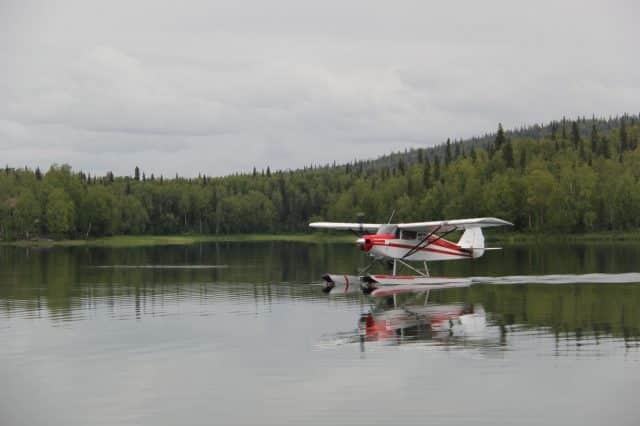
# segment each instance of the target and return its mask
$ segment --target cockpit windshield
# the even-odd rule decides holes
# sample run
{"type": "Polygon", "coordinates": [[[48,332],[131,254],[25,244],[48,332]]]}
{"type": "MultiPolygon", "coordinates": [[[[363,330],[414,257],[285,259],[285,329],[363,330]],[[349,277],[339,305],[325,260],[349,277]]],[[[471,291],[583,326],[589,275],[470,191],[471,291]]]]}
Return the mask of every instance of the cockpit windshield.
{"type": "Polygon", "coordinates": [[[397,226],[392,224],[385,224],[381,226],[380,227],[377,232],[378,235],[386,234],[387,235],[392,234],[390,235],[395,235],[395,234],[397,230],[397,226]]]}

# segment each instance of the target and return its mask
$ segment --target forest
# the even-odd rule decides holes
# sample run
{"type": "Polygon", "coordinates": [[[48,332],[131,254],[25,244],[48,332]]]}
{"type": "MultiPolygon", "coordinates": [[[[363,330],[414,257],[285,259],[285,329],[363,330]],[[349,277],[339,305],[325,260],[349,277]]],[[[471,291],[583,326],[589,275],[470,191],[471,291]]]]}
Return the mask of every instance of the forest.
{"type": "Polygon", "coordinates": [[[294,170],[258,170],[226,176],[171,177],[147,175],[137,166],[130,176],[115,176],[110,171],[103,176],[94,176],[66,165],[53,165],[47,170],[6,167],[0,170],[0,240],[7,241],[41,238],[82,239],[116,235],[279,233],[304,232],[310,221],[323,220],[385,222],[395,210],[394,221],[415,221],[484,216],[496,216],[513,222],[517,231],[528,233],[573,233],[634,230],[640,228],[640,115],[625,115],[620,117],[564,119],[508,131],[499,126],[495,133],[467,140],[448,141],[434,147],[416,148],[370,160],[356,161],[339,165],[313,165],[294,170]]]}

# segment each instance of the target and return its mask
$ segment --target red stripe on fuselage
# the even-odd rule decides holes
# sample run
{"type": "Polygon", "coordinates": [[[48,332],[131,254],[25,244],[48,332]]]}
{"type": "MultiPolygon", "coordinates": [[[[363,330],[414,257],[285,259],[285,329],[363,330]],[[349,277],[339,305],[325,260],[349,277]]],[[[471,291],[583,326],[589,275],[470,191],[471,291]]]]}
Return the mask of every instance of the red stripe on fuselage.
{"type": "MultiPolygon", "coordinates": [[[[428,240],[429,246],[420,248],[416,251],[425,251],[442,254],[456,256],[472,258],[472,253],[462,248],[458,245],[446,239],[435,236],[431,236],[428,240]],[[435,248],[431,246],[437,246],[442,249],[435,248]]],[[[399,248],[413,249],[416,245],[409,245],[389,241],[399,241],[394,235],[388,234],[373,234],[363,236],[370,244],[368,251],[374,246],[379,246],[399,248]]]]}
{"type": "MultiPolygon", "coordinates": [[[[443,254],[450,255],[465,257],[472,257],[472,254],[462,251],[458,248],[456,252],[441,250],[429,247],[424,247],[417,250],[418,251],[425,251],[443,254]]],[[[399,248],[413,249],[415,246],[395,243],[384,244],[386,243],[375,243],[374,246],[390,247],[399,248]]],[[[436,242],[435,245],[439,245],[436,242]]]]}
{"type": "Polygon", "coordinates": [[[454,250],[460,250],[460,246],[448,240],[442,238],[438,239],[438,237],[433,237],[428,239],[429,243],[435,245],[454,250]]]}

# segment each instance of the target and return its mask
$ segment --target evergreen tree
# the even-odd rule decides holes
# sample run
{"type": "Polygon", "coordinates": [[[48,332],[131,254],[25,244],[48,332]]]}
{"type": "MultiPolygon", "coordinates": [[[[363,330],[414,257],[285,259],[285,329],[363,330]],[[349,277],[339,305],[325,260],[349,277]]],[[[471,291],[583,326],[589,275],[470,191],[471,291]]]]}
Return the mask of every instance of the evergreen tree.
{"type": "Polygon", "coordinates": [[[39,181],[43,180],[42,179],[42,174],[39,168],[40,167],[36,167],[35,172],[35,178],[39,181]]]}
{"type": "Polygon", "coordinates": [[[425,158],[423,169],[423,187],[426,189],[430,188],[431,184],[431,167],[430,162],[428,158],[425,158]]]}
{"type": "Polygon", "coordinates": [[[134,170],[134,180],[136,181],[140,181],[140,170],[138,166],[136,166],[134,170]]]}
{"type": "Polygon", "coordinates": [[[524,172],[526,167],[526,151],[523,146],[522,148],[521,146],[520,153],[520,158],[519,163],[521,171],[524,172]]]}
{"type": "Polygon", "coordinates": [[[507,140],[504,144],[502,151],[503,156],[503,160],[507,168],[513,168],[514,166],[514,155],[512,145],[510,140],[507,140]]]}
{"type": "Polygon", "coordinates": [[[581,145],[581,140],[578,125],[576,121],[572,121],[572,135],[571,139],[574,150],[578,150],[580,143],[581,145]]]}
{"type": "Polygon", "coordinates": [[[505,143],[506,139],[505,137],[503,128],[501,123],[499,123],[497,134],[494,141],[495,149],[496,151],[500,150],[503,144],[505,143]]]}
{"type": "Polygon", "coordinates": [[[626,122],[625,117],[622,117],[620,123],[620,152],[622,153],[628,150],[629,148],[628,131],[627,133],[626,122]]]}
{"type": "Polygon", "coordinates": [[[607,139],[604,135],[601,139],[600,146],[600,155],[607,159],[611,158],[611,156],[608,137],[607,139]]]}
{"type": "Polygon", "coordinates": [[[597,153],[598,147],[598,143],[599,137],[597,128],[596,124],[595,119],[592,119],[591,140],[591,152],[595,154],[597,153]]]}
{"type": "Polygon", "coordinates": [[[399,158],[398,161],[398,165],[397,167],[401,175],[405,175],[405,166],[404,162],[402,158],[399,158]]]}
{"type": "Polygon", "coordinates": [[[446,143],[445,152],[445,165],[448,167],[452,160],[451,144],[450,139],[447,139],[446,143]]]}
{"type": "Polygon", "coordinates": [[[440,179],[441,175],[440,164],[439,156],[435,155],[434,160],[434,172],[433,176],[435,181],[441,180],[440,179]]]}

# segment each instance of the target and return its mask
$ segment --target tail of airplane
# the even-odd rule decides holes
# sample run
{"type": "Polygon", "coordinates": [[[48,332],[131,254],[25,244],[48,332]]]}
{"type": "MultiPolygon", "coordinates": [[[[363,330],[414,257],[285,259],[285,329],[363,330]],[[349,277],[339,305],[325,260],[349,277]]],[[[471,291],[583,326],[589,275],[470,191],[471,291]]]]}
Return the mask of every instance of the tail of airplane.
{"type": "Polygon", "coordinates": [[[484,245],[485,244],[483,232],[481,227],[472,227],[465,230],[457,244],[463,248],[470,249],[474,252],[472,254],[473,258],[477,258],[481,257],[484,253],[486,249],[484,245]]]}

